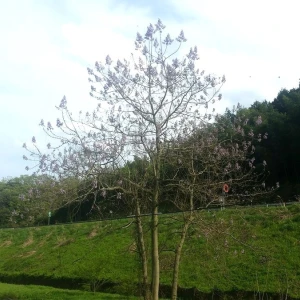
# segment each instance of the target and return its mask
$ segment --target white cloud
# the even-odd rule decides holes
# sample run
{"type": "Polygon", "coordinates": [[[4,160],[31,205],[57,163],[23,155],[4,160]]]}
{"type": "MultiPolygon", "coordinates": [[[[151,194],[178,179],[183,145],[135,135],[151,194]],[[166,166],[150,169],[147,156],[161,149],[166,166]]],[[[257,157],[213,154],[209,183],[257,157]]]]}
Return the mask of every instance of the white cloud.
{"type": "Polygon", "coordinates": [[[32,136],[36,135],[38,140],[45,141],[38,124],[41,118],[55,122],[57,115],[55,107],[65,94],[72,110],[87,110],[96,103],[89,96],[86,66],[92,67],[96,60],[103,60],[107,54],[116,59],[129,56],[134,50],[134,39],[137,31],[143,33],[150,22],[154,22],[160,17],[174,38],[183,28],[189,41],[181,52],[182,55],[190,46],[198,45],[200,58],[199,65],[201,69],[221,75],[226,74],[227,81],[222,91],[224,98],[218,106],[224,108],[232,105],[239,101],[246,106],[257,100],[272,100],[282,87],[291,88],[298,85],[300,58],[300,45],[297,41],[300,22],[298,15],[300,4],[297,0],[275,1],[266,1],[213,0],[209,1],[175,0],[166,1],[163,6],[159,1],[148,2],[142,1],[136,3],[129,1],[63,0],[59,1],[11,0],[1,4],[0,19],[0,30],[1,42],[4,47],[0,47],[0,102],[1,106],[0,117],[1,122],[0,177],[25,173],[21,156],[20,141],[30,141],[32,136]]]}

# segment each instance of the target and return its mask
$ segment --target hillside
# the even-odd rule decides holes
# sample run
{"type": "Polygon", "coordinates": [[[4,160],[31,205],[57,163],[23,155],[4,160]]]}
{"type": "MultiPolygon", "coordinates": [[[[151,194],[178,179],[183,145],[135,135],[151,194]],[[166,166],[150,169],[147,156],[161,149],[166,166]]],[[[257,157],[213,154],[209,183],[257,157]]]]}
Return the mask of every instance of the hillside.
{"type": "MultiPolygon", "coordinates": [[[[287,207],[272,207],[229,209],[221,211],[202,211],[197,214],[197,220],[191,229],[189,237],[185,245],[180,272],[179,284],[181,288],[195,288],[203,293],[218,292],[235,293],[239,291],[259,294],[265,292],[289,296],[300,299],[300,204],[287,207]]],[[[87,289],[95,289],[123,294],[139,294],[138,287],[140,275],[138,258],[131,219],[118,220],[15,229],[0,229],[0,282],[30,283],[87,289]]],[[[169,215],[163,217],[160,224],[161,238],[160,242],[162,278],[161,283],[167,296],[170,284],[175,242],[180,232],[177,219],[180,215],[169,215]]],[[[144,217],[145,226],[148,226],[148,218],[144,217]]],[[[181,289],[181,293],[188,292],[181,289]]]]}

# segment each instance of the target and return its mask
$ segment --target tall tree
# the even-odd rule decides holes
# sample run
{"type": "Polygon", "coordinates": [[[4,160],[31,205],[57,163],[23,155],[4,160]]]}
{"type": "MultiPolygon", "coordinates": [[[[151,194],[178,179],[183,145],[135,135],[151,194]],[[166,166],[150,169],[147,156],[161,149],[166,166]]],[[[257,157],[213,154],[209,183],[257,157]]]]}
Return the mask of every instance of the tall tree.
{"type": "MultiPolygon", "coordinates": [[[[272,104],[275,110],[279,112],[285,120],[284,125],[278,130],[278,142],[281,147],[281,165],[280,163],[281,175],[283,181],[293,183],[299,183],[300,177],[299,171],[300,163],[299,155],[300,149],[300,134],[299,136],[300,128],[300,88],[296,88],[298,89],[284,90],[280,91],[278,95],[274,100],[272,104]]],[[[298,192],[300,191],[298,188],[298,192]]]]}
{"type": "MultiPolygon", "coordinates": [[[[201,130],[205,133],[206,124],[213,120],[213,110],[209,106],[222,98],[219,90],[225,81],[225,77],[215,77],[197,69],[198,52],[196,47],[190,49],[187,55],[180,60],[176,56],[186,39],[182,30],[174,41],[169,34],[163,35],[165,27],[160,20],[154,25],[150,24],[144,36],[138,33],[135,42],[136,49],[141,55],[132,55],[130,60],[118,60],[114,63],[110,56],[106,57],[105,63],[96,62],[94,69],[88,69],[91,85],[91,96],[101,101],[95,110],[75,118],[68,109],[66,98],[63,98],[58,108],[62,117],[56,121],[56,131],[49,121],[46,126],[42,119],[41,124],[45,132],[54,141],[53,145],[48,144],[48,154],[41,151],[33,136],[33,147],[27,149],[30,153],[30,159],[38,162],[38,172],[54,175],[57,181],[73,176],[90,184],[90,193],[119,201],[125,201],[135,210],[138,245],[142,259],[144,294],[145,299],[159,299],[160,267],[159,238],[159,208],[163,202],[166,189],[173,185],[171,193],[186,195],[173,201],[179,207],[189,198],[189,211],[194,209],[193,191],[199,186],[205,186],[205,176],[209,173],[211,191],[230,178],[222,173],[230,174],[235,167],[237,171],[243,170],[239,164],[237,156],[231,156],[236,158],[235,164],[228,164],[231,152],[242,154],[236,147],[232,149],[233,138],[229,137],[227,146],[212,133],[204,135],[203,140],[189,143],[187,147],[180,148],[179,144],[184,143],[185,139],[201,130]],[[142,211],[151,211],[151,286],[148,276],[147,264],[148,260],[141,217],[142,211]],[[174,167],[174,155],[178,153],[183,156],[183,168],[174,167]],[[175,182],[168,181],[164,186],[166,170],[168,166],[175,182]],[[185,176],[183,181],[178,177],[185,176]],[[202,154],[203,160],[199,159],[202,154]]],[[[177,294],[178,268],[175,268],[174,284],[173,300],[177,294]]],[[[240,158],[252,168],[247,155],[243,154],[240,158]]],[[[252,148],[251,142],[242,145],[245,152],[252,148]]],[[[242,129],[236,125],[235,132],[239,133],[242,129]]],[[[181,247],[185,239],[181,239],[178,246],[181,247]]],[[[180,255],[174,265],[179,265],[180,255]]]]}

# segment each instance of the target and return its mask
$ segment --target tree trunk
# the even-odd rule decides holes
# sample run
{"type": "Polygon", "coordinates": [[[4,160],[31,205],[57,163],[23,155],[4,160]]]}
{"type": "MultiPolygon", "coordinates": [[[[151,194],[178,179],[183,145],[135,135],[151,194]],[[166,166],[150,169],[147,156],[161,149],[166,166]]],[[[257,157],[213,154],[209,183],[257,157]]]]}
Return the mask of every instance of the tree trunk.
{"type": "MultiPolygon", "coordinates": [[[[196,176],[193,174],[192,188],[191,191],[189,202],[189,208],[190,210],[189,215],[187,219],[186,220],[184,215],[184,225],[182,229],[181,237],[176,249],[174,263],[173,271],[172,290],[172,294],[171,298],[172,300],[176,300],[177,298],[178,287],[179,269],[182,250],[188,230],[190,225],[193,220],[194,202],[194,191],[193,186],[195,183],[196,176]]],[[[193,168],[193,164],[192,162],[192,166],[193,168]]]]}
{"type": "Polygon", "coordinates": [[[152,299],[154,300],[158,300],[159,298],[159,283],[160,277],[159,279],[160,273],[159,259],[158,238],[158,209],[157,204],[154,203],[155,207],[153,208],[152,215],[152,229],[151,227],[152,233],[152,299]]]}
{"type": "Polygon", "coordinates": [[[137,235],[137,239],[139,255],[142,263],[143,289],[142,291],[143,293],[144,300],[150,300],[151,298],[151,294],[149,282],[148,277],[147,255],[145,246],[143,228],[141,219],[140,206],[139,202],[140,201],[136,200],[136,215],[137,235]]]}
{"type": "Polygon", "coordinates": [[[158,219],[159,221],[158,212],[158,208],[160,192],[160,181],[161,159],[160,137],[159,135],[160,129],[157,125],[156,130],[156,151],[157,149],[156,157],[154,160],[154,164],[155,184],[154,195],[152,205],[152,226],[151,230],[152,236],[152,300],[159,300],[159,293],[160,273],[159,252],[158,229],[158,219]]]}
{"type": "Polygon", "coordinates": [[[177,298],[178,283],[179,273],[179,268],[182,250],[183,245],[185,241],[185,240],[189,225],[190,225],[190,218],[189,220],[185,222],[182,232],[181,237],[176,249],[175,256],[173,271],[172,290],[172,294],[171,298],[172,300],[176,300],[177,298]]]}

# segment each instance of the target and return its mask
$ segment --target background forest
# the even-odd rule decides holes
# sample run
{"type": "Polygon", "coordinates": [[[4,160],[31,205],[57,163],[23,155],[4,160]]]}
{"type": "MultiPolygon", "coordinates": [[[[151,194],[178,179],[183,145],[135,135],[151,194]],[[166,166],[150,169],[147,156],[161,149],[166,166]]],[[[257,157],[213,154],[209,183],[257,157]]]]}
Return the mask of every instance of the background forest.
{"type": "MultiPolygon", "coordinates": [[[[255,135],[259,132],[267,132],[268,138],[256,146],[256,160],[267,161],[267,171],[266,186],[272,186],[277,181],[281,187],[267,197],[256,198],[255,203],[298,201],[300,192],[299,176],[300,164],[300,87],[290,90],[282,89],[272,102],[265,101],[261,102],[256,101],[248,108],[240,108],[236,110],[227,109],[225,113],[219,118],[223,120],[241,116],[250,120],[260,115],[263,121],[259,128],[249,121],[247,125],[248,129],[252,129],[255,135]]],[[[0,183],[0,226],[4,227],[11,226],[21,226],[35,224],[47,224],[48,211],[52,211],[52,222],[82,221],[92,219],[123,217],[131,213],[130,208],[124,206],[121,201],[114,201],[108,200],[104,204],[100,194],[95,202],[94,194],[86,197],[87,190],[84,183],[71,178],[64,186],[76,186],[77,195],[70,193],[58,193],[59,186],[49,189],[49,179],[45,176],[24,175],[16,178],[3,178],[0,183]],[[74,202],[71,198],[81,194],[85,196],[85,201],[74,202]],[[38,193],[33,201],[26,201],[27,193],[38,193]],[[34,185],[39,185],[39,191],[34,190],[34,185]],[[34,219],[28,216],[34,214],[34,219]],[[101,207],[98,205],[102,200],[101,207]]],[[[140,158],[136,158],[134,162],[130,163],[131,168],[136,169],[143,163],[140,158]]],[[[169,206],[162,206],[159,211],[166,212],[176,209],[169,206]]],[[[253,203],[247,199],[236,204],[249,205],[253,203]]],[[[218,125],[216,120],[214,127],[218,125]]]]}

